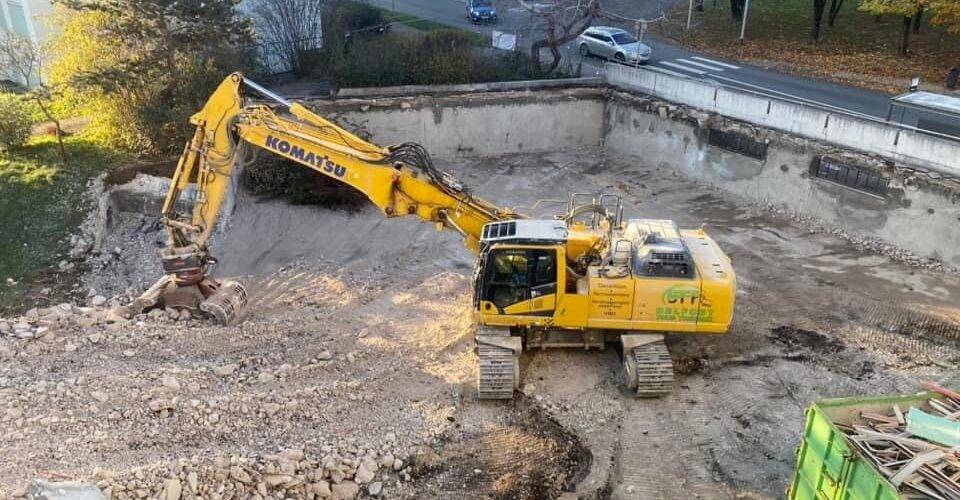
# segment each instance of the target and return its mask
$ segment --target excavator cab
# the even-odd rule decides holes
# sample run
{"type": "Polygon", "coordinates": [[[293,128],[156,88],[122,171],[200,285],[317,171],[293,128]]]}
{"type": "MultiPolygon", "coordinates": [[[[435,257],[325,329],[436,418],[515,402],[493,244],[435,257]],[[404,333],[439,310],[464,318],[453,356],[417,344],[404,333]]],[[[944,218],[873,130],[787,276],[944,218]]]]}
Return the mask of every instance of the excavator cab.
{"type": "Polygon", "coordinates": [[[484,252],[477,284],[475,302],[488,310],[494,309],[500,314],[522,314],[551,315],[555,306],[558,281],[557,249],[548,247],[502,245],[484,252]]]}

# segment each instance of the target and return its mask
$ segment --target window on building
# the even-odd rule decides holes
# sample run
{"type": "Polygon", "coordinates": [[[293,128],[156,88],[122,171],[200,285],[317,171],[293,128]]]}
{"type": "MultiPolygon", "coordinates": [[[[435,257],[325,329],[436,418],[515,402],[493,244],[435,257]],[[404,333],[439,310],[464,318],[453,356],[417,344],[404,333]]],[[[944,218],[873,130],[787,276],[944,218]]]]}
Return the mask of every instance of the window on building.
{"type": "Polygon", "coordinates": [[[0,34],[6,33],[9,29],[2,5],[0,5],[0,34]]]}

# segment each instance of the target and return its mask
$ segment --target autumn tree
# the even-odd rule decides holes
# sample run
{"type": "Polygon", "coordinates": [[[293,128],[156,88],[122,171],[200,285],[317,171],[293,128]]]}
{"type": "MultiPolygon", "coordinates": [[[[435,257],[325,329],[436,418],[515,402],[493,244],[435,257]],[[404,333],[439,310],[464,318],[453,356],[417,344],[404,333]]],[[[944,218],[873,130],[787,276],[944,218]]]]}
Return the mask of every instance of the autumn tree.
{"type": "Polygon", "coordinates": [[[868,12],[876,16],[887,15],[887,14],[902,17],[902,28],[899,47],[899,53],[905,57],[908,53],[909,43],[911,32],[913,18],[923,6],[922,0],[861,0],[859,8],[862,11],[868,12]]]}
{"type": "Polygon", "coordinates": [[[55,57],[51,67],[51,81],[70,91],[69,99],[107,128],[103,131],[105,139],[139,151],[177,151],[189,132],[187,117],[199,108],[216,85],[229,72],[243,68],[252,58],[240,51],[252,43],[252,32],[249,22],[239,16],[236,7],[239,0],[54,0],[68,10],[60,12],[60,33],[53,41],[55,57]]]}
{"type": "Polygon", "coordinates": [[[575,39],[588,28],[601,13],[599,0],[554,0],[532,3],[527,0],[519,0],[522,7],[538,19],[538,27],[542,28],[543,38],[534,41],[531,46],[531,57],[534,68],[543,73],[550,73],[556,70],[560,63],[562,58],[559,48],[565,44],[575,39]],[[541,60],[541,52],[545,49],[549,50],[552,58],[549,64],[545,68],[541,60]]]}
{"type": "Polygon", "coordinates": [[[836,19],[838,16],[842,8],[844,0],[831,0],[828,13],[828,26],[832,28],[835,26],[836,19]]]}
{"type": "Polygon", "coordinates": [[[814,15],[813,18],[813,28],[811,33],[811,37],[814,42],[819,42],[820,38],[821,28],[824,11],[826,7],[826,0],[813,0],[814,15]]]}
{"type": "Polygon", "coordinates": [[[912,34],[920,34],[920,26],[922,22],[923,15],[925,12],[926,7],[925,2],[920,1],[918,4],[912,19],[912,34]]]}
{"type": "Polygon", "coordinates": [[[929,6],[932,15],[930,22],[935,25],[944,26],[949,32],[960,35],[960,0],[931,0],[929,6]]]}

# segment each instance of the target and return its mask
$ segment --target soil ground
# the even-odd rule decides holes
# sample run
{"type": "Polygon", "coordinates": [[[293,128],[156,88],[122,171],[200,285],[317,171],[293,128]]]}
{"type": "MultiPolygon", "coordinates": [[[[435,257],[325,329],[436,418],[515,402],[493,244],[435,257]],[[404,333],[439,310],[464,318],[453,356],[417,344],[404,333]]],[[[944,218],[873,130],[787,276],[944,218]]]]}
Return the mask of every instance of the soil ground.
{"type": "MultiPolygon", "coordinates": [[[[554,498],[572,489],[584,498],[780,498],[789,483],[806,406],[826,397],[916,392],[915,381],[928,378],[954,387],[959,383],[960,277],[910,267],[858,249],[824,230],[777,215],[634,158],[607,157],[602,150],[587,149],[552,153],[436,160],[486,199],[530,213],[533,201],[601,190],[623,194],[626,217],[671,218],[688,228],[703,224],[733,259],[739,283],[735,321],[728,335],[667,337],[679,372],[672,395],[659,400],[635,400],[620,386],[620,357],[614,345],[603,351],[555,350],[523,354],[521,391],[512,403],[476,401],[470,311],[473,258],[456,237],[415,220],[387,220],[371,208],[356,213],[243,198],[213,250],[221,260],[220,275],[242,276],[253,296],[246,320],[233,327],[149,317],[132,322],[54,332],[32,342],[0,336],[0,405],[0,497],[10,496],[36,477],[91,479],[122,498],[165,493],[182,478],[184,492],[208,491],[207,497],[242,497],[247,486],[264,484],[261,497],[298,497],[342,469],[371,492],[357,465],[370,457],[383,464],[375,476],[386,498],[554,498]],[[276,481],[273,461],[292,456],[301,460],[287,471],[293,482],[276,481]]],[[[153,245],[153,225],[139,216],[115,227],[109,241],[132,284],[159,272],[144,263],[144,240],[153,245]]]]}

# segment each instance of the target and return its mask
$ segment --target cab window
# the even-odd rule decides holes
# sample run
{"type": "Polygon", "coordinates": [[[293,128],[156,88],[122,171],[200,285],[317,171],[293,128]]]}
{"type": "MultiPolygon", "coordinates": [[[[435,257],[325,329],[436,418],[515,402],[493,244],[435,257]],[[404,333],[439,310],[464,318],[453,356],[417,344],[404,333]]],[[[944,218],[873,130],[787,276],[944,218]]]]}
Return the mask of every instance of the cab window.
{"type": "Polygon", "coordinates": [[[556,250],[514,249],[504,249],[491,252],[486,265],[482,298],[493,303],[498,307],[503,308],[533,298],[556,292],[557,273],[556,250]]]}
{"type": "Polygon", "coordinates": [[[489,276],[487,280],[487,287],[486,299],[492,302],[497,306],[502,308],[522,301],[527,299],[528,287],[528,260],[525,250],[501,250],[493,253],[489,267],[489,276]]]}
{"type": "Polygon", "coordinates": [[[531,285],[532,291],[532,297],[550,294],[556,292],[557,273],[556,258],[555,259],[556,252],[552,250],[531,250],[531,255],[534,266],[531,285]]]}

